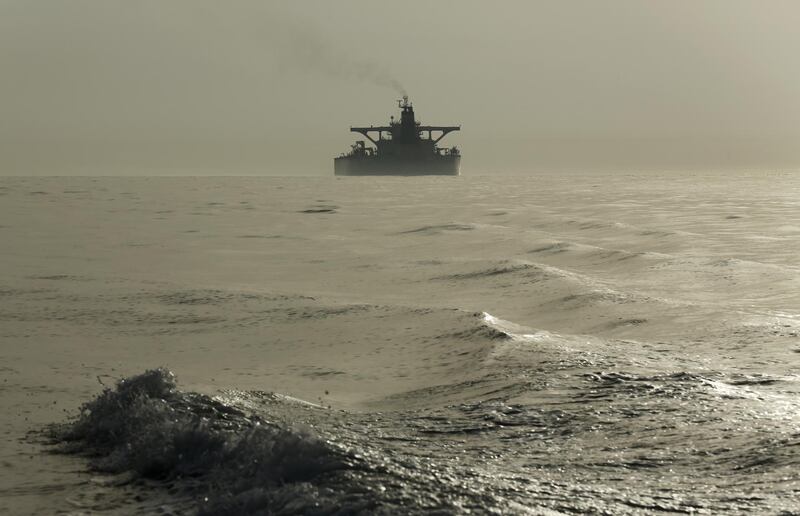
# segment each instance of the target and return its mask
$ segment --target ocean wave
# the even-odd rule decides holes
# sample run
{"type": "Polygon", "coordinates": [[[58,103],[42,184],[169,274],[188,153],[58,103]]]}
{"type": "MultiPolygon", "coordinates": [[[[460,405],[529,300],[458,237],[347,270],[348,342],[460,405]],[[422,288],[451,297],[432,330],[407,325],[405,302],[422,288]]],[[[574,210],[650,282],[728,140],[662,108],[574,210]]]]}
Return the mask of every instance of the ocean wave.
{"type": "Polygon", "coordinates": [[[505,335],[507,339],[515,342],[544,344],[545,343],[554,344],[557,349],[568,350],[567,344],[571,342],[593,340],[583,336],[569,336],[538,329],[534,329],[505,320],[496,317],[486,312],[482,312],[480,316],[484,324],[495,331],[505,335]]]}
{"type": "MultiPolygon", "coordinates": [[[[574,361],[562,369],[561,357],[545,353],[575,339],[526,328],[484,312],[460,315],[502,332],[504,339],[486,342],[491,349],[515,345],[534,350],[542,360],[534,370],[473,369],[470,379],[442,378],[444,383],[396,396],[398,410],[339,411],[269,392],[224,391],[216,398],[179,390],[173,373],[160,368],[122,381],[85,405],[77,419],[50,430],[63,451],[88,455],[95,469],[111,473],[127,472],[152,481],[148,486],[174,496],[177,512],[207,514],[395,514],[490,512],[491,508],[511,507],[506,513],[586,512],[595,509],[631,514],[627,491],[603,485],[607,495],[598,500],[595,486],[617,472],[640,484],[636,496],[643,507],[659,507],[659,483],[646,483],[675,471],[689,479],[711,470],[720,486],[726,486],[726,471],[757,475],[775,468],[786,470],[796,464],[796,436],[772,436],[769,431],[777,398],[759,391],[794,379],[761,375],[733,375],[720,372],[607,370],[581,373],[587,365],[574,361]],[[741,425],[760,425],[763,441],[735,431],[741,425]],[[691,449],[679,446],[689,433],[694,436],[691,449]],[[719,433],[735,441],[726,447],[719,440],[719,433]]],[[[697,508],[728,510],[739,503],[711,495],[697,508]]],[[[682,496],[693,488],[674,482],[670,488],[682,496]]],[[[677,499],[670,507],[679,511],[691,506],[677,499]]],[[[761,500],[743,506],[763,507],[761,500]]],[[[798,407],[785,406],[786,416],[798,407]]]]}
{"type": "Polygon", "coordinates": [[[85,453],[95,457],[92,467],[105,472],[132,471],[145,478],[174,481],[184,478],[202,479],[200,513],[215,514],[254,513],[268,508],[274,514],[306,512],[343,507],[353,510],[362,509],[369,505],[366,499],[354,501],[319,487],[323,476],[359,469],[358,460],[353,454],[315,436],[312,432],[281,427],[199,394],[178,391],[173,373],[158,368],[121,381],[84,406],[79,417],[70,423],[53,427],[50,434],[63,444],[62,451],[85,453]]]}
{"type": "MultiPolygon", "coordinates": [[[[174,375],[163,368],[122,380],[85,405],[75,420],[51,427],[49,433],[60,452],[81,454],[92,458],[91,468],[106,473],[128,472],[151,481],[150,488],[166,487],[179,505],[178,512],[196,512],[201,515],[296,514],[453,514],[504,505],[499,498],[463,486],[453,472],[443,475],[443,466],[409,454],[394,459],[369,440],[374,415],[352,425],[343,415],[303,401],[269,393],[226,392],[219,398],[178,390],[174,375]],[[272,420],[264,409],[271,404],[280,407],[272,420]],[[295,419],[317,421],[308,425],[286,422],[295,419]],[[317,433],[316,428],[325,429],[325,434],[317,433]]],[[[526,512],[522,505],[511,513],[526,512]]],[[[423,436],[424,428],[412,425],[423,436]]]]}
{"type": "Polygon", "coordinates": [[[532,269],[537,269],[535,265],[530,263],[509,261],[498,265],[474,271],[450,274],[433,278],[437,280],[460,280],[486,278],[529,271],[532,269]]]}
{"type": "Polygon", "coordinates": [[[452,223],[447,224],[431,225],[418,227],[414,229],[401,232],[400,234],[422,234],[429,235],[440,234],[444,232],[455,231],[470,231],[475,229],[479,226],[473,223],[468,224],[452,223]]]}
{"type": "Polygon", "coordinates": [[[440,337],[451,338],[461,340],[471,340],[475,339],[482,340],[505,340],[514,338],[514,335],[494,325],[490,324],[490,315],[484,312],[474,313],[470,320],[474,320],[476,324],[464,329],[458,329],[450,333],[445,334],[440,337]]]}
{"type": "MultiPolygon", "coordinates": [[[[767,409],[773,412],[774,407],[766,407],[765,404],[781,404],[794,398],[785,396],[780,392],[769,391],[762,388],[795,381],[796,377],[759,374],[726,373],[710,371],[700,373],[684,371],[647,374],[641,374],[619,371],[584,373],[582,377],[594,384],[593,389],[583,392],[581,396],[594,399],[611,399],[645,397],[664,397],[674,399],[696,399],[703,398],[712,400],[750,400],[760,402],[749,409],[755,412],[767,409]]],[[[797,408],[797,402],[792,402],[793,407],[797,408]]]]}
{"type": "Polygon", "coordinates": [[[673,258],[673,255],[663,253],[648,251],[631,251],[624,249],[614,249],[581,243],[566,241],[546,241],[540,243],[539,246],[527,251],[530,254],[539,254],[552,255],[570,252],[571,253],[582,256],[589,260],[623,261],[627,261],[636,258],[642,258],[650,260],[661,260],[673,258]]]}
{"type": "Polygon", "coordinates": [[[516,259],[500,260],[487,263],[479,263],[477,269],[474,265],[467,270],[434,277],[433,280],[476,280],[509,276],[517,276],[520,282],[524,283],[537,282],[558,279],[573,279],[589,282],[594,281],[563,269],[543,264],[516,259]]]}

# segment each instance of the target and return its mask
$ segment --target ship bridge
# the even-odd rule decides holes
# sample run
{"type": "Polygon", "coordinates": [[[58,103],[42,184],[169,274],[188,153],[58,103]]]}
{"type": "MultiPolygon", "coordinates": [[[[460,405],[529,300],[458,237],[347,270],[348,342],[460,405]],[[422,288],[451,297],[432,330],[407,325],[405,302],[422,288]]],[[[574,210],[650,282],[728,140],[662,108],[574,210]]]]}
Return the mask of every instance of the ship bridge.
{"type": "Polygon", "coordinates": [[[460,126],[437,126],[421,125],[415,119],[413,106],[409,101],[406,95],[398,103],[401,110],[401,118],[398,123],[393,116],[389,126],[350,127],[351,132],[360,133],[377,146],[389,139],[395,143],[405,143],[410,144],[419,142],[423,133],[427,132],[427,140],[435,145],[449,133],[460,130],[460,126]]]}

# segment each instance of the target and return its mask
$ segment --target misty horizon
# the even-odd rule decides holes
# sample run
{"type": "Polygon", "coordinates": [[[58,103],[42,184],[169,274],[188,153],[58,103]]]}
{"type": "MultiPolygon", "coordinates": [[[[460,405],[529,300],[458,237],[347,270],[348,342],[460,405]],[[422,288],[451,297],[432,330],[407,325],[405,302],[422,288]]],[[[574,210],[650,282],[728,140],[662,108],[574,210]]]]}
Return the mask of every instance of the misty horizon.
{"type": "Polygon", "coordinates": [[[182,173],[331,175],[333,159],[352,144],[351,125],[385,124],[396,112],[395,99],[407,91],[423,123],[462,125],[462,133],[448,136],[446,145],[458,145],[463,155],[464,174],[519,173],[553,170],[792,169],[800,167],[800,99],[800,74],[792,56],[800,41],[792,22],[800,12],[795,3],[706,2],[647,5],[623,0],[599,6],[589,2],[514,2],[499,8],[476,2],[429,5],[412,1],[401,13],[360,1],[271,6],[249,1],[222,6],[211,2],[129,3],[85,0],[60,5],[10,1],[0,6],[0,59],[4,73],[0,112],[0,174],[157,174],[182,173]]]}

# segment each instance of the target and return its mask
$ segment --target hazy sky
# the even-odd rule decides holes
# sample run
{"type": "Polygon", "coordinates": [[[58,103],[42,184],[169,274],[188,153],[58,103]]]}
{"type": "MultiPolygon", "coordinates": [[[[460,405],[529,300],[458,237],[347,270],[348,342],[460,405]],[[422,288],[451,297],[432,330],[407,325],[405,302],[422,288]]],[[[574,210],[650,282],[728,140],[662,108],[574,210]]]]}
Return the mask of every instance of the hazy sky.
{"type": "Polygon", "coordinates": [[[398,83],[407,90],[423,123],[463,125],[442,142],[462,147],[464,174],[594,168],[640,169],[765,167],[800,168],[800,3],[794,0],[638,1],[366,1],[56,0],[0,0],[0,174],[57,173],[283,173],[332,174],[332,158],[354,141],[348,126],[384,123],[396,110],[398,83]]]}

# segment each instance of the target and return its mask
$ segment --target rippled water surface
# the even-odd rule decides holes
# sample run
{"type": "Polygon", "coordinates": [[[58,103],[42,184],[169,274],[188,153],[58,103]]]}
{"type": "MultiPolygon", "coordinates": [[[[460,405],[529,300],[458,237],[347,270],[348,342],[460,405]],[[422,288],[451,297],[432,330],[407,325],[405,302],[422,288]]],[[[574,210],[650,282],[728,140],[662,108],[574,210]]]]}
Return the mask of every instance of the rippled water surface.
{"type": "Polygon", "coordinates": [[[200,514],[284,513],[504,513],[534,514],[743,513],[796,514],[800,506],[800,176],[785,172],[446,178],[7,178],[0,180],[0,322],[1,430],[0,513],[200,514]]]}

